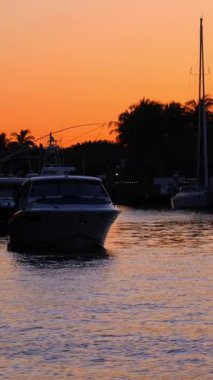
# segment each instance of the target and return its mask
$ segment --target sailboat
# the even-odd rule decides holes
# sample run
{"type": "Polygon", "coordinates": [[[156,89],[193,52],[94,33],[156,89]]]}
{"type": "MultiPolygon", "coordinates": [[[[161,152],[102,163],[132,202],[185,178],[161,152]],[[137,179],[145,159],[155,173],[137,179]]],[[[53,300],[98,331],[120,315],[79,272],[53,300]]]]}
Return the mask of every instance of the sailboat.
{"type": "Polygon", "coordinates": [[[199,63],[199,96],[198,103],[199,107],[198,118],[198,150],[197,173],[197,179],[196,183],[183,186],[171,199],[171,203],[172,209],[204,209],[211,206],[212,200],[212,196],[209,190],[208,160],[207,141],[207,128],[206,117],[205,94],[205,83],[204,60],[203,33],[203,20],[201,17],[200,22],[200,40],[199,63]]]}

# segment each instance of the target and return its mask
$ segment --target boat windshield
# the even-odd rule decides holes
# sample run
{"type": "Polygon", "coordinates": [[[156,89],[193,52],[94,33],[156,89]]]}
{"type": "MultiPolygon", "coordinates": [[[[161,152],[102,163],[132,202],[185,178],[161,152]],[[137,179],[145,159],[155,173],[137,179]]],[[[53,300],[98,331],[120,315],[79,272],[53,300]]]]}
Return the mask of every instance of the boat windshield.
{"type": "Polygon", "coordinates": [[[100,182],[83,180],[81,181],[73,181],[46,181],[36,182],[32,184],[29,200],[32,202],[50,204],[69,204],[82,203],[103,204],[110,203],[111,201],[108,195],[103,186],[100,182]]]}

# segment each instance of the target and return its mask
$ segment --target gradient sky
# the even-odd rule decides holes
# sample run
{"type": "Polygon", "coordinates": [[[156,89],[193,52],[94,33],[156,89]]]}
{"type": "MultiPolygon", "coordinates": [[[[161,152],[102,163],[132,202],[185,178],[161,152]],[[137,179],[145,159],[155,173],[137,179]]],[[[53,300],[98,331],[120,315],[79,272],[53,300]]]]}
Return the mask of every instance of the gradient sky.
{"type": "MultiPolygon", "coordinates": [[[[213,0],[0,0],[0,34],[1,42],[0,65],[0,132],[6,132],[9,138],[11,132],[29,129],[36,138],[70,126],[89,123],[105,123],[118,119],[118,115],[131,105],[137,103],[144,97],[163,102],[176,101],[184,102],[191,99],[197,99],[197,75],[190,75],[190,67],[194,74],[198,74],[199,18],[204,17],[204,48],[206,72],[210,69],[210,75],[206,75],[206,92],[213,97],[213,0]]],[[[92,125],[62,132],[57,136],[65,146],[91,139],[113,138],[107,127],[98,128],[92,125]]]]}

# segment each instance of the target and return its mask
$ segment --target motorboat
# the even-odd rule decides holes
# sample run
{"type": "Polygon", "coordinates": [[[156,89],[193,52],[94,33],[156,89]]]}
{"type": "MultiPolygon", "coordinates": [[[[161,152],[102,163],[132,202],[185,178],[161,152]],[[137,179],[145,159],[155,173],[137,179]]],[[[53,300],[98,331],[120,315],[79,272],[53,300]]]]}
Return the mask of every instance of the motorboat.
{"type": "Polygon", "coordinates": [[[110,197],[105,189],[101,179],[94,177],[76,175],[68,176],[41,176],[29,178],[22,185],[17,202],[16,209],[10,220],[8,225],[9,237],[9,249],[19,251],[35,251],[51,249],[59,252],[72,250],[73,248],[82,249],[86,248],[103,247],[108,231],[118,215],[119,209],[112,202],[110,197]]]}
{"type": "Polygon", "coordinates": [[[50,133],[49,136],[49,141],[48,145],[45,150],[44,160],[40,175],[44,176],[59,175],[74,175],[76,171],[76,168],[72,166],[63,166],[62,163],[61,150],[54,138],[52,133],[50,133]]]}
{"type": "Polygon", "coordinates": [[[7,232],[7,224],[8,220],[11,216],[14,211],[15,207],[16,200],[18,193],[19,190],[24,180],[24,178],[16,177],[1,177],[0,180],[0,234],[1,236],[6,234],[7,232]]]}

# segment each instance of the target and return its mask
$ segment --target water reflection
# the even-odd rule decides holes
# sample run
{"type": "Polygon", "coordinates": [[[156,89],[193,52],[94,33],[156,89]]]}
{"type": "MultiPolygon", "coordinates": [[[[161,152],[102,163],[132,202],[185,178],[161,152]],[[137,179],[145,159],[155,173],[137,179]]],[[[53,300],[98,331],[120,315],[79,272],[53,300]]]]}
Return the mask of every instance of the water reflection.
{"type": "Polygon", "coordinates": [[[136,210],[134,211],[124,208],[125,215],[121,215],[119,222],[114,225],[110,234],[110,246],[114,245],[121,248],[128,248],[133,246],[138,246],[146,248],[161,248],[178,249],[180,253],[188,253],[193,249],[205,247],[205,249],[213,249],[213,236],[212,232],[213,224],[213,215],[208,213],[161,211],[156,211],[136,210]]]}
{"type": "Polygon", "coordinates": [[[73,251],[68,253],[56,252],[45,252],[41,254],[40,252],[36,253],[23,253],[11,252],[12,255],[17,264],[21,265],[30,266],[40,269],[43,268],[53,268],[57,269],[66,267],[70,267],[74,266],[83,267],[86,265],[92,265],[97,266],[101,261],[109,259],[109,253],[106,249],[102,248],[97,250],[89,251],[73,251]]]}

